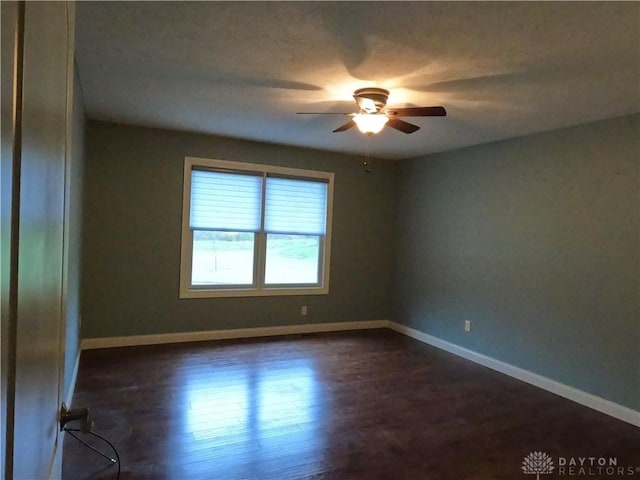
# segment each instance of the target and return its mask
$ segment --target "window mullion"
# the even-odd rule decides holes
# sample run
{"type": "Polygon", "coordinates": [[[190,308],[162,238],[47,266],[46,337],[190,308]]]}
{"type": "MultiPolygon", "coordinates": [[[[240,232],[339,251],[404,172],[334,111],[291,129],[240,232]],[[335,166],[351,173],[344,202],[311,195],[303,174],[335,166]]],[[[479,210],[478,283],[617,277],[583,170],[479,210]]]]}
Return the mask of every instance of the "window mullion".
{"type": "Polygon", "coordinates": [[[266,180],[267,176],[265,171],[262,176],[261,208],[260,225],[260,230],[256,235],[256,261],[254,267],[256,274],[256,283],[258,289],[264,289],[265,285],[266,253],[266,232],[264,231],[265,219],[266,191],[266,180]]]}
{"type": "Polygon", "coordinates": [[[317,283],[321,286],[324,282],[324,275],[325,253],[325,235],[319,236],[318,266],[318,270],[317,283]]]}

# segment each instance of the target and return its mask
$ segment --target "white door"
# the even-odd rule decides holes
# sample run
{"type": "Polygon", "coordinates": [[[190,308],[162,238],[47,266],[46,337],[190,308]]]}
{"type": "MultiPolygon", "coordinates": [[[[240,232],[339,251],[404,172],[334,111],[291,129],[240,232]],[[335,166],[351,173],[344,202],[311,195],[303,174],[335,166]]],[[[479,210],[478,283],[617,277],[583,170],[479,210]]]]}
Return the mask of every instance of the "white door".
{"type": "Polygon", "coordinates": [[[13,471],[14,480],[46,479],[55,474],[56,456],[63,438],[59,431],[57,417],[62,399],[61,388],[64,362],[63,265],[65,194],[65,163],[67,144],[67,95],[71,93],[68,71],[73,53],[73,5],[65,2],[26,2],[19,7],[24,9],[22,61],[22,81],[15,90],[19,98],[17,112],[19,118],[15,148],[19,149],[18,161],[12,166],[20,175],[14,177],[14,216],[13,241],[17,248],[13,256],[18,265],[11,273],[11,283],[14,305],[12,312],[9,363],[11,367],[7,389],[8,403],[13,402],[7,416],[7,423],[14,428],[7,429],[8,443],[12,441],[12,453],[6,460],[7,472],[13,471]]]}

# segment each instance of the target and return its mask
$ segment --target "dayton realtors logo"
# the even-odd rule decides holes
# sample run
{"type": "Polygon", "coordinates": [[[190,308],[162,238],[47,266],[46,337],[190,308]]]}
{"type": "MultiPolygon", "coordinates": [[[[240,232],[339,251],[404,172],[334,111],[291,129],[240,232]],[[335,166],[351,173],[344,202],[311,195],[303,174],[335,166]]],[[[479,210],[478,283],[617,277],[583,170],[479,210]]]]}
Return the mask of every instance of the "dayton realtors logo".
{"type": "Polygon", "coordinates": [[[603,478],[609,478],[631,476],[640,476],[640,466],[624,466],[619,464],[618,458],[614,457],[557,457],[557,471],[553,458],[544,452],[534,451],[525,457],[522,463],[522,470],[524,474],[531,475],[536,475],[536,480],[540,480],[540,476],[555,473],[554,478],[566,476],[569,477],[589,477],[595,480],[599,480],[603,478]]]}

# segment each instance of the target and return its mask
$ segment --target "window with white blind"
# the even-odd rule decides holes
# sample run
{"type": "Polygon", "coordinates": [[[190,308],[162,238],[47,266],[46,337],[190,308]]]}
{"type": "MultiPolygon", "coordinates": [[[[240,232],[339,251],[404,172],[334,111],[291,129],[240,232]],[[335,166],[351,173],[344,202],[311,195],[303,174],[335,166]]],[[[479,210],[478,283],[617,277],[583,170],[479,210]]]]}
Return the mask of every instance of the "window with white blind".
{"type": "Polygon", "coordinates": [[[184,174],[182,244],[180,290],[180,297],[249,296],[307,294],[328,294],[333,180],[333,173],[271,166],[186,157],[184,174]]]}

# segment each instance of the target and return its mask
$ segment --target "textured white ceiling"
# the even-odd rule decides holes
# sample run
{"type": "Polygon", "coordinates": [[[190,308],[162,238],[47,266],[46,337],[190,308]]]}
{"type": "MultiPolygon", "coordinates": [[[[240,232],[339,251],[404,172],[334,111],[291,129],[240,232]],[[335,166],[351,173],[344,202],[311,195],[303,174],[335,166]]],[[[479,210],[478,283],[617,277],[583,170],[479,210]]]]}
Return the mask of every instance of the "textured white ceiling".
{"type": "Polygon", "coordinates": [[[77,7],[77,64],[89,118],[207,133],[270,142],[399,159],[623,115],[640,111],[640,3],[596,2],[293,2],[78,2],[77,7]],[[370,139],[353,129],[343,133],[330,133],[349,118],[336,115],[295,115],[297,111],[352,112],[357,109],[351,95],[354,88],[377,86],[392,90],[388,106],[444,105],[449,116],[405,119],[422,127],[410,136],[388,128],[370,139]]]}

